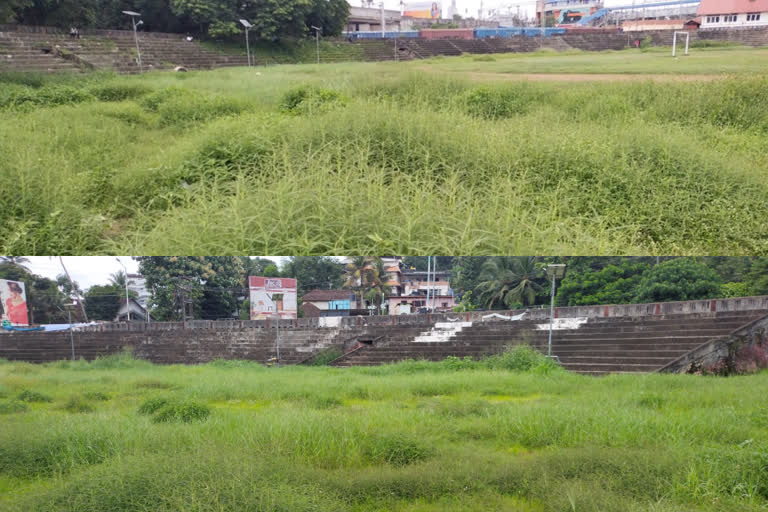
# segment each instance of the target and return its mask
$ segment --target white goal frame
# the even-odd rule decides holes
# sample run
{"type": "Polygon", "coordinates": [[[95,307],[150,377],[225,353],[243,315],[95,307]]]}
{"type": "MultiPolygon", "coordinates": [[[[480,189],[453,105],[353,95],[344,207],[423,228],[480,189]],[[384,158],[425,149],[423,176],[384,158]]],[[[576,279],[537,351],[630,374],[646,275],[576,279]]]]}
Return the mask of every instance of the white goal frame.
{"type": "Polygon", "coordinates": [[[684,55],[689,55],[689,47],[690,33],[687,31],[675,31],[673,36],[672,55],[674,57],[676,56],[677,44],[677,39],[678,35],[685,35],[685,48],[684,55]]]}

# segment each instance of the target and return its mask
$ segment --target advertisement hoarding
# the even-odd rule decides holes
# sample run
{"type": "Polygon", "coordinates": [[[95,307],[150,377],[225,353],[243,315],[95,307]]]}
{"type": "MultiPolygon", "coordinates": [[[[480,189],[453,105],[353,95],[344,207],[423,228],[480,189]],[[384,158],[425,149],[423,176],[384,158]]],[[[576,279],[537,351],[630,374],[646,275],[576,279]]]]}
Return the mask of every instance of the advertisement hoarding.
{"type": "Polygon", "coordinates": [[[405,5],[402,16],[407,17],[426,19],[441,19],[441,8],[439,2],[409,2],[405,5]]]}
{"type": "Polygon", "coordinates": [[[249,276],[250,306],[250,319],[255,320],[261,320],[269,318],[276,319],[276,311],[281,319],[297,319],[297,284],[296,279],[249,276]]]}
{"type": "Polygon", "coordinates": [[[12,326],[19,327],[24,327],[29,325],[27,303],[25,289],[25,285],[23,282],[0,279],[0,321],[5,320],[9,321],[12,326]]]}

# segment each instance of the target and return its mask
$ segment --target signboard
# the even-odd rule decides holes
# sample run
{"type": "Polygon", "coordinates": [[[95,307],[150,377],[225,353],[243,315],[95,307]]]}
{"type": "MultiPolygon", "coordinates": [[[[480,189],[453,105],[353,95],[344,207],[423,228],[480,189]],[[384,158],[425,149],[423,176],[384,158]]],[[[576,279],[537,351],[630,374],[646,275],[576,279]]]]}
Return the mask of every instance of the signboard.
{"type": "Polygon", "coordinates": [[[255,320],[261,320],[269,318],[276,319],[276,311],[280,319],[297,319],[297,284],[296,279],[249,276],[250,304],[250,319],[255,320]]]}
{"type": "Polygon", "coordinates": [[[441,19],[441,8],[439,2],[408,2],[404,8],[402,16],[407,17],[426,19],[441,19]]]}
{"type": "Polygon", "coordinates": [[[29,325],[27,304],[25,290],[25,283],[18,281],[13,281],[0,279],[0,319],[9,321],[12,326],[24,327],[29,325]]]}

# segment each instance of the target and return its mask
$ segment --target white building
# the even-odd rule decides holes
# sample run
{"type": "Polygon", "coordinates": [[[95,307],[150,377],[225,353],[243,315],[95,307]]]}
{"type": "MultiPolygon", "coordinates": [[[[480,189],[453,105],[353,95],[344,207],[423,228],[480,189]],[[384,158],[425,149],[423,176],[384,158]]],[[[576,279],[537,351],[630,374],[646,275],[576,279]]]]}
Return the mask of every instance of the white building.
{"type": "Polygon", "coordinates": [[[697,14],[701,19],[701,29],[730,28],[740,28],[768,26],[768,0],[701,0],[697,14]]]}
{"type": "Polygon", "coordinates": [[[149,292],[146,287],[146,280],[141,274],[127,274],[128,282],[128,290],[134,293],[137,302],[146,310],[149,299],[149,292]]]}

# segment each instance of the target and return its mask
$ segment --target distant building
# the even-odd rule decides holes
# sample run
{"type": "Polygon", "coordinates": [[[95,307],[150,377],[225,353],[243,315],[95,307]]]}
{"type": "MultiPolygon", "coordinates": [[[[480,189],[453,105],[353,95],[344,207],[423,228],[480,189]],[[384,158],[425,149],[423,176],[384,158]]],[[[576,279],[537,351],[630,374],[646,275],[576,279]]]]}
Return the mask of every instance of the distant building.
{"type": "Polygon", "coordinates": [[[742,28],[762,26],[768,25],[768,0],[701,0],[697,14],[701,19],[701,29],[730,28],[742,28]]]}
{"type": "Polygon", "coordinates": [[[302,298],[302,309],[305,317],[346,316],[354,315],[357,308],[357,299],[353,291],[349,290],[313,290],[304,294],[302,298]]]}
{"type": "Polygon", "coordinates": [[[428,289],[430,294],[445,295],[453,295],[450,285],[450,271],[443,271],[431,272],[429,283],[427,280],[427,271],[422,271],[408,270],[403,273],[403,291],[402,295],[408,296],[413,295],[426,295],[428,289]]]}
{"type": "Polygon", "coordinates": [[[128,290],[136,295],[136,301],[145,309],[147,309],[150,295],[146,287],[146,280],[141,274],[127,274],[128,282],[128,290]]]}
{"type": "MultiPolygon", "coordinates": [[[[378,8],[358,7],[351,6],[346,28],[347,32],[373,32],[382,30],[382,10],[378,8]]],[[[389,32],[401,30],[401,21],[402,19],[400,11],[383,9],[383,14],[385,27],[383,28],[389,32]]]]}
{"type": "MultiPolygon", "coordinates": [[[[114,322],[135,321],[146,322],[148,314],[146,309],[136,299],[130,298],[126,304],[126,299],[122,298],[120,302],[120,307],[114,322]]],[[[149,319],[151,321],[151,315],[149,319]]]]}
{"type": "Polygon", "coordinates": [[[427,306],[427,297],[425,293],[424,295],[415,295],[391,297],[387,299],[389,314],[393,315],[414,314],[422,312],[428,309],[434,312],[451,312],[456,304],[453,295],[430,295],[429,302],[429,309],[427,306]]]}

